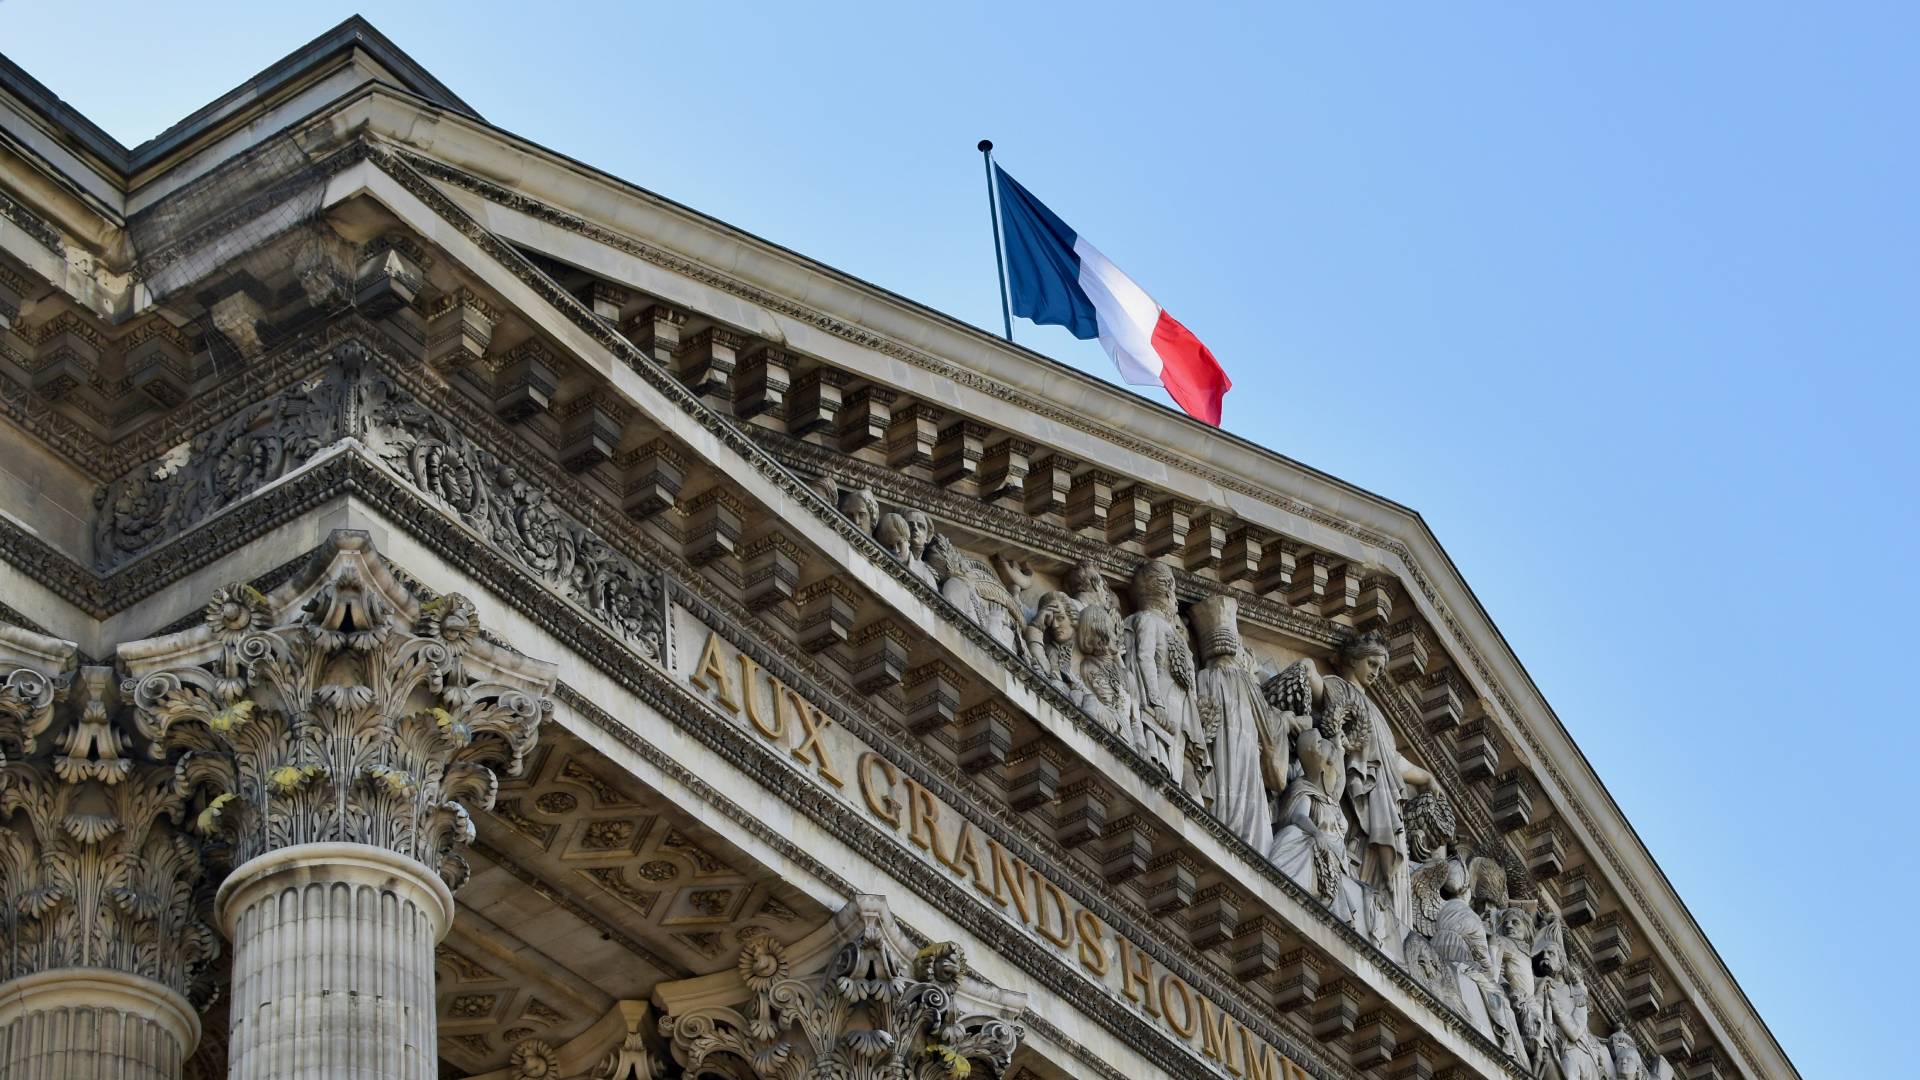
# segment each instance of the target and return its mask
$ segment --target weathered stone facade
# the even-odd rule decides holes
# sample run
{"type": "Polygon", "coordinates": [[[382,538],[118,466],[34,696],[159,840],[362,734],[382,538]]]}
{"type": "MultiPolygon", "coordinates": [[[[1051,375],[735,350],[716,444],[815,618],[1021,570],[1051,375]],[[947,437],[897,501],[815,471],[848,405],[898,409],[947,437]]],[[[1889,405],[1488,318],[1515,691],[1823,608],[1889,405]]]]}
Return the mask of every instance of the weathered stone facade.
{"type": "Polygon", "coordinates": [[[122,149],[17,70],[0,77],[0,930],[0,1068],[7,1076],[649,1078],[1294,1077],[1775,1078],[1794,1072],[1423,526],[1413,514],[531,146],[494,127],[357,19],[152,144],[122,149]]]}

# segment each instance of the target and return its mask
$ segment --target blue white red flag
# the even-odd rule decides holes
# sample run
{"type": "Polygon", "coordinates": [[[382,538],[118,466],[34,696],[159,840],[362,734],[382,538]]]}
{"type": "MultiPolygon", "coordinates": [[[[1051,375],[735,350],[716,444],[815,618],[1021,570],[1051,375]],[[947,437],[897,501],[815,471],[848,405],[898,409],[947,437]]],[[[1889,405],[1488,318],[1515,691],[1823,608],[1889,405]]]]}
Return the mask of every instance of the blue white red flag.
{"type": "Polygon", "coordinates": [[[1081,340],[1098,337],[1127,383],[1162,386],[1188,415],[1217,427],[1221,420],[1222,399],[1232,384],[1209,349],[1134,282],[995,163],[994,167],[1012,312],[1038,323],[1062,325],[1081,340]]]}

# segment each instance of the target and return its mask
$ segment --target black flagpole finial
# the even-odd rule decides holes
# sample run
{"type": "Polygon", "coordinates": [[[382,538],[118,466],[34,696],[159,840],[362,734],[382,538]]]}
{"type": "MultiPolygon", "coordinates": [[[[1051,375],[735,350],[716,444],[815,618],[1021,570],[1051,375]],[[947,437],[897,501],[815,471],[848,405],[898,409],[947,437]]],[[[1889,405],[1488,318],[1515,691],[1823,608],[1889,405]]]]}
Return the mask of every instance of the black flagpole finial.
{"type": "Polygon", "coordinates": [[[993,148],[993,144],[991,140],[983,139],[977,144],[977,149],[983,153],[990,152],[993,148]]]}

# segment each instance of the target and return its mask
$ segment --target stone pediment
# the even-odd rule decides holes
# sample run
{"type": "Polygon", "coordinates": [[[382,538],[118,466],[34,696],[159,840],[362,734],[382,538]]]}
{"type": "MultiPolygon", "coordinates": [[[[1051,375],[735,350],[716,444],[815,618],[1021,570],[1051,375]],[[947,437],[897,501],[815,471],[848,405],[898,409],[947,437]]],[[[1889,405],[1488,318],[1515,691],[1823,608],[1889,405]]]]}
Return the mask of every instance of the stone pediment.
{"type": "MultiPolygon", "coordinates": [[[[264,528],[293,489],[377,491],[382,509],[450,545],[477,545],[563,617],[584,616],[582,648],[626,649],[684,682],[698,657],[673,654],[674,607],[804,692],[837,726],[926,769],[957,805],[977,805],[1030,851],[1113,894],[1115,910],[1194,969],[1225,973],[1363,1065],[1404,1057],[1393,1029],[1439,1025],[1460,1048],[1498,1061],[1499,1043],[1415,968],[1401,941],[1341,910],[1337,892],[1275,870],[1261,838],[1234,832],[1170,735],[1149,730],[1120,655],[1143,605],[1123,599],[1141,565],[1164,567],[1182,647],[1201,655],[1210,637],[1186,627],[1219,598],[1259,691],[1306,658],[1318,678],[1344,646],[1377,632],[1388,648],[1374,699],[1391,748],[1432,778],[1479,868],[1497,867],[1506,901],[1556,913],[1568,950],[1592,975],[1595,1012],[1629,1025],[1644,1045],[1692,1057],[1709,1041],[1732,1047],[1757,1075],[1785,1068],[1717,961],[1418,516],[1399,506],[1157,408],[874,288],[518,142],[471,117],[421,107],[418,78],[397,94],[374,81],[294,119],[300,153],[259,189],[313,200],[298,234],[273,234],[244,215],[196,215],[196,198],[231,178],[217,170],[179,188],[180,223],[130,252],[159,307],[105,319],[121,271],[93,272],[88,302],[36,281],[55,248],[8,250],[15,290],[0,368],[7,416],[104,489],[80,558],[50,559],[18,539],[48,591],[100,619],[264,528]],[[200,252],[237,236],[248,266],[195,277],[200,252]],[[1111,607],[1105,645],[1079,640],[1088,607],[1111,607]],[[1048,610],[1075,623],[1073,640],[1048,640],[1048,610]],[[421,124],[437,132],[430,151],[407,140],[421,124]],[[915,537],[917,513],[948,547],[915,537]]],[[[37,219],[60,250],[87,243],[68,212],[37,219]]],[[[1308,696],[1286,741],[1293,761],[1321,697],[1308,696]]],[[[221,105],[206,122],[236,123],[246,109],[221,105]]],[[[1188,656],[1192,679],[1210,672],[1207,655],[1188,656]]],[[[206,645],[178,639],[173,663],[206,645]]]]}

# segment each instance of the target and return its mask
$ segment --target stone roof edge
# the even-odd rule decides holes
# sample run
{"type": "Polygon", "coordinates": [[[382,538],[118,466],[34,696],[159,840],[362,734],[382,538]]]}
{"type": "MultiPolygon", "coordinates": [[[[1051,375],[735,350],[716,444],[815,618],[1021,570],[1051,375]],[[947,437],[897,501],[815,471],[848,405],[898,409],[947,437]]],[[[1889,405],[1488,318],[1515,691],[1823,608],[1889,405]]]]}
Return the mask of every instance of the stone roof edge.
{"type": "Polygon", "coordinates": [[[405,89],[436,106],[479,121],[479,113],[362,17],[354,14],[148,140],[128,148],[6,56],[0,53],[0,91],[9,94],[91,156],[97,165],[110,169],[123,186],[134,174],[154,166],[210,128],[237,115],[256,109],[279,89],[306,76],[348,50],[358,48],[396,78],[405,89]]]}

